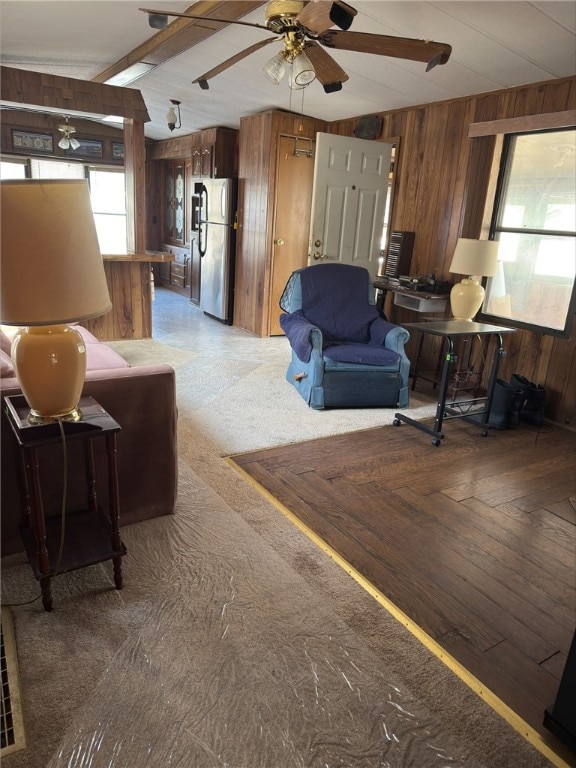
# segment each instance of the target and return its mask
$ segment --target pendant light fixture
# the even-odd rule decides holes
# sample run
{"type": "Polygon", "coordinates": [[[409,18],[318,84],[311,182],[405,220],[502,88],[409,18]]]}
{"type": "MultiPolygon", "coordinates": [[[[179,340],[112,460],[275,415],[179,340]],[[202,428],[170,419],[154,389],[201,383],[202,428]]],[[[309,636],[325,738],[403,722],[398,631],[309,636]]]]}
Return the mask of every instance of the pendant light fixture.
{"type": "Polygon", "coordinates": [[[170,99],[172,106],[168,110],[166,116],[166,120],[169,130],[172,131],[181,127],[181,119],[180,106],[181,102],[178,100],[170,99]],[[177,112],[177,116],[175,108],[176,106],[177,112]]]}
{"type": "Polygon", "coordinates": [[[80,147],[80,142],[72,135],[76,133],[76,128],[69,125],[69,119],[66,115],[65,120],[65,124],[58,125],[58,129],[62,134],[62,138],[58,141],[58,146],[62,149],[66,150],[70,149],[75,150],[80,147]]]}

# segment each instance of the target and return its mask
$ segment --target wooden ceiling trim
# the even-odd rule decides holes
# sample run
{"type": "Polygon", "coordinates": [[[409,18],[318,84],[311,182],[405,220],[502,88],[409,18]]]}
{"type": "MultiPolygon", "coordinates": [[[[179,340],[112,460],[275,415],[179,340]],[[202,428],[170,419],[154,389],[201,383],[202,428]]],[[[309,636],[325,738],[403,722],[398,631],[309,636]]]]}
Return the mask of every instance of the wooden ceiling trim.
{"type": "Polygon", "coordinates": [[[40,107],[50,107],[58,109],[65,113],[70,111],[81,112],[91,115],[114,115],[147,123],[150,118],[140,91],[134,89],[81,80],[28,70],[22,70],[2,65],[0,71],[3,101],[40,107]]]}
{"type": "MultiPolygon", "coordinates": [[[[167,28],[156,33],[145,42],[128,53],[112,65],[94,77],[92,81],[102,83],[138,62],[143,62],[157,66],[162,64],[196,45],[227,26],[227,24],[220,24],[203,20],[179,18],[169,24],[167,28]]],[[[184,12],[202,16],[221,18],[228,22],[237,20],[265,4],[267,0],[236,0],[232,2],[224,0],[204,0],[187,8],[184,12]]]]}
{"type": "Polygon", "coordinates": [[[576,110],[567,110],[567,111],[545,114],[539,114],[469,124],[468,134],[469,138],[508,133],[518,133],[548,129],[572,127],[576,125],[576,110]]]}

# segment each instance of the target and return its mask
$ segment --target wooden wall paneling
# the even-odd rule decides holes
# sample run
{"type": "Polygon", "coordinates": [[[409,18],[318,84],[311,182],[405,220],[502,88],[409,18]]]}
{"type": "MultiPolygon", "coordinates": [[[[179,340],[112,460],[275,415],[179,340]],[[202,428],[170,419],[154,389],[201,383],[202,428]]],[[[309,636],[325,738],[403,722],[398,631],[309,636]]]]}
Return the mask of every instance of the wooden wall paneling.
{"type": "Polygon", "coordinates": [[[262,197],[267,198],[267,178],[264,172],[265,160],[262,150],[265,144],[268,131],[269,115],[264,113],[241,119],[239,154],[239,201],[236,264],[234,324],[260,336],[262,309],[262,284],[264,268],[263,242],[267,224],[267,209],[262,204],[262,197]]]}
{"type": "Polygon", "coordinates": [[[517,116],[538,115],[543,112],[543,106],[545,87],[542,83],[534,86],[523,89],[516,94],[514,109],[517,116]]]}
{"type": "Polygon", "coordinates": [[[270,297],[272,282],[273,237],[274,227],[274,211],[277,161],[278,132],[283,124],[282,114],[271,110],[269,128],[266,145],[263,151],[264,166],[261,171],[266,175],[266,193],[261,200],[261,204],[266,207],[267,213],[265,229],[262,233],[262,269],[260,280],[261,315],[258,322],[257,334],[261,336],[269,336],[270,297]]]}
{"type": "MultiPolygon", "coordinates": [[[[436,272],[440,263],[442,271],[438,279],[455,280],[448,271],[456,239],[460,236],[486,235],[485,209],[491,206],[495,174],[493,160],[502,141],[498,138],[468,138],[468,124],[477,122],[506,120],[520,117],[573,110],[576,105],[576,78],[569,77],[452,100],[441,105],[432,104],[383,113],[383,135],[400,136],[400,148],[395,170],[395,193],[391,213],[391,229],[415,231],[415,245],[412,272],[436,272]],[[446,117],[445,123],[439,118],[443,113],[446,117]]],[[[547,415],[561,423],[574,418],[574,400],[575,396],[574,362],[575,326],[570,340],[547,337],[541,339],[528,331],[517,331],[506,339],[505,346],[508,352],[501,369],[503,379],[515,371],[536,379],[550,391],[547,415]]],[[[331,123],[330,131],[351,136],[358,117],[331,123]]],[[[415,321],[414,313],[396,311],[399,322],[415,321]]]]}
{"type": "Polygon", "coordinates": [[[114,309],[106,314],[83,323],[101,341],[111,340],[151,338],[151,300],[150,263],[126,261],[105,261],[104,266],[111,299],[114,309]]]}
{"type": "Polygon", "coordinates": [[[416,199],[417,203],[412,231],[421,233],[415,241],[414,253],[411,266],[413,274],[422,274],[426,271],[430,256],[436,252],[437,248],[439,209],[433,202],[438,196],[439,180],[444,160],[444,136],[440,142],[437,138],[442,135],[441,128],[445,129],[448,115],[447,105],[437,105],[426,114],[423,124],[423,145],[424,149],[418,183],[416,199]]]}
{"type": "Polygon", "coordinates": [[[560,81],[549,81],[546,85],[542,107],[543,113],[547,114],[563,110],[566,104],[574,103],[576,99],[574,95],[574,91],[576,87],[574,80],[564,80],[560,81]]]}
{"type": "Polygon", "coordinates": [[[415,249],[419,248],[419,239],[421,233],[416,232],[415,225],[419,202],[418,193],[424,150],[424,110],[417,109],[410,112],[407,116],[405,133],[401,135],[402,142],[401,151],[402,173],[397,176],[397,194],[396,219],[390,223],[394,231],[415,231],[415,249]]]}
{"type": "Polygon", "coordinates": [[[155,142],[151,150],[150,157],[153,160],[182,159],[190,156],[193,148],[200,138],[200,134],[191,134],[184,136],[180,136],[160,141],[155,142]]]}
{"type": "Polygon", "coordinates": [[[133,318],[131,289],[132,283],[132,272],[131,265],[124,265],[113,262],[109,262],[106,266],[106,271],[109,277],[109,285],[114,311],[110,318],[113,326],[113,335],[107,338],[127,339],[134,338],[135,327],[133,318]]]}
{"type": "MultiPolygon", "coordinates": [[[[576,379],[576,334],[573,334],[568,342],[557,338],[553,339],[549,359],[550,363],[545,378],[539,380],[547,386],[547,412],[554,415],[555,420],[559,423],[576,429],[576,387],[574,383],[576,379]]],[[[573,322],[576,324],[576,317],[573,322]]]]}
{"type": "Polygon", "coordinates": [[[125,178],[127,225],[127,250],[143,252],[146,248],[146,198],[145,158],[144,127],[143,122],[126,119],[124,125],[125,178]]]}
{"type": "Polygon", "coordinates": [[[161,186],[161,163],[150,159],[150,153],[148,153],[146,161],[146,168],[145,172],[146,184],[146,241],[148,249],[156,251],[160,250],[162,228],[161,193],[163,186],[161,186]]]}
{"type": "MultiPolygon", "coordinates": [[[[426,262],[419,271],[422,274],[444,275],[448,273],[457,238],[466,186],[466,170],[469,153],[469,143],[465,134],[465,128],[472,109],[470,102],[462,101],[453,109],[441,114],[445,122],[443,142],[441,151],[439,146],[440,166],[432,192],[434,198],[441,192],[442,198],[434,209],[434,213],[429,225],[432,233],[426,253],[426,262]]],[[[434,133],[435,138],[442,133],[441,124],[434,133]]]]}

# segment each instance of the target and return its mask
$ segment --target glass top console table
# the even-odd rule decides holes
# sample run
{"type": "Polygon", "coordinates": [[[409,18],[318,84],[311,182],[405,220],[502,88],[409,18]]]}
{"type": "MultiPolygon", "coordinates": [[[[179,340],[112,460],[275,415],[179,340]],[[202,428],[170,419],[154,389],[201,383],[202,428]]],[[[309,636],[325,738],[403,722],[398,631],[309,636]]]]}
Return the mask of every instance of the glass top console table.
{"type": "Polygon", "coordinates": [[[506,356],[501,335],[515,331],[510,328],[472,321],[446,320],[416,323],[406,323],[405,327],[422,333],[441,337],[444,341],[443,364],[437,407],[433,428],[402,413],[396,413],[393,424],[398,427],[402,423],[408,424],[432,436],[432,444],[437,447],[444,437],[442,430],[443,420],[453,418],[461,418],[480,425],[484,436],[488,434],[488,422],[494,390],[501,358],[506,356]],[[458,340],[477,336],[492,337],[496,342],[485,396],[466,400],[448,401],[448,391],[451,371],[457,360],[455,345],[458,340]],[[480,405],[481,409],[471,412],[462,409],[473,405],[480,405]]]}

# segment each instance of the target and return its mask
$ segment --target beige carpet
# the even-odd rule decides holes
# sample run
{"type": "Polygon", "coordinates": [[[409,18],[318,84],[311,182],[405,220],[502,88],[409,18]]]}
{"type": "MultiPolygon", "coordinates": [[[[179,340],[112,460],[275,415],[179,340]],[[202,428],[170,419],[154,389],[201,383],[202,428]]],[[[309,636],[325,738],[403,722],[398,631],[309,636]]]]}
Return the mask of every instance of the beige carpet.
{"type": "MultiPolygon", "coordinates": [[[[286,367],[283,339],[272,339],[266,356],[255,357],[262,340],[245,338],[241,353],[219,364],[213,351],[175,349],[179,410],[180,481],[177,514],[122,529],[128,552],[124,567],[124,590],[114,591],[109,563],[62,576],[54,581],[55,610],[47,615],[38,602],[14,609],[28,749],[3,760],[7,768],[213,768],[419,768],[451,766],[455,768],[541,768],[550,763],[517,734],[250,485],[222,458],[230,453],[359,428],[378,426],[393,415],[390,411],[312,412],[274,372],[286,367]]],[[[3,561],[3,601],[22,601],[36,595],[37,586],[21,556],[3,561]]],[[[123,354],[165,360],[175,351],[157,342],[124,343],[123,354]]]]}
{"type": "MultiPolygon", "coordinates": [[[[547,766],[543,759],[305,537],[280,516],[232,470],[226,494],[234,497],[234,509],[183,463],[177,515],[123,529],[129,554],[125,561],[125,588],[116,593],[107,564],[55,579],[55,611],[48,615],[36,604],[14,610],[29,750],[2,761],[9,768],[188,766],[252,768],[302,766],[392,766],[403,767],[451,766],[495,768],[547,766]]],[[[3,594],[22,599],[37,589],[26,564],[3,568],[3,594]]]]}
{"type": "MultiPolygon", "coordinates": [[[[178,402],[181,415],[191,421],[195,430],[201,437],[201,450],[216,453],[222,456],[391,424],[396,408],[339,409],[315,410],[309,408],[295,389],[285,379],[289,350],[287,340],[282,337],[263,339],[255,338],[231,327],[232,343],[194,347],[194,352],[171,347],[154,340],[134,342],[116,342],[111,345],[132,364],[143,364],[149,362],[168,362],[176,369],[178,402]]],[[[432,417],[435,412],[434,396],[411,392],[410,415],[417,419],[432,417]]]]}

